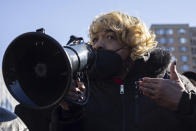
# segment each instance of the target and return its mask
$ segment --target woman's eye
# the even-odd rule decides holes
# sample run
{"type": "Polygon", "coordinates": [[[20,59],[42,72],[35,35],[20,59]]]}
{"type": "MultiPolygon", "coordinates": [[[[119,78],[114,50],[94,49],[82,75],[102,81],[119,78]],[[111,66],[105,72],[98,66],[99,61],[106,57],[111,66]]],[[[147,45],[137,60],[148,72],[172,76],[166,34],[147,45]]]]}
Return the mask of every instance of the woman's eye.
{"type": "Polygon", "coordinates": [[[115,40],[115,37],[111,35],[109,35],[106,37],[110,40],[115,40]]]}
{"type": "Polygon", "coordinates": [[[93,38],[92,42],[94,43],[97,42],[98,39],[97,38],[93,38]]]}

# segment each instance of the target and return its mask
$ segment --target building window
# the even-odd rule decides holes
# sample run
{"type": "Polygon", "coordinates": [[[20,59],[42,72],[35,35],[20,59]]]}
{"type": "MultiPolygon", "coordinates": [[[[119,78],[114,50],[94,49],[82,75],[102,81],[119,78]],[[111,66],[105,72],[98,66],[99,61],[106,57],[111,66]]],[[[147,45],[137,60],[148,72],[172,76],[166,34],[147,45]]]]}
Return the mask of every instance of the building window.
{"type": "Polygon", "coordinates": [[[164,38],[160,38],[159,41],[161,44],[165,44],[166,43],[166,39],[164,38]]]}
{"type": "Polygon", "coordinates": [[[162,46],[161,49],[172,52],[175,51],[175,47],[166,47],[162,46]]]}
{"type": "Polygon", "coordinates": [[[168,42],[169,44],[173,44],[174,43],[174,39],[172,38],[168,38],[168,42]]]}
{"type": "Polygon", "coordinates": [[[193,58],[192,61],[193,64],[196,65],[196,58],[193,58]]]}
{"type": "Polygon", "coordinates": [[[185,52],[189,50],[188,49],[186,46],[183,46],[179,47],[179,49],[181,52],[185,52]]]}
{"type": "Polygon", "coordinates": [[[172,61],[176,61],[178,59],[176,57],[172,55],[171,60],[172,61]]]}
{"type": "Polygon", "coordinates": [[[196,48],[191,48],[192,54],[196,54],[196,48]]]}
{"type": "Polygon", "coordinates": [[[182,44],[186,43],[187,41],[187,39],[183,37],[181,38],[179,38],[179,43],[182,44]]]}
{"type": "Polygon", "coordinates": [[[169,47],[169,51],[173,52],[174,50],[175,52],[175,47],[169,47]]]}
{"type": "Polygon", "coordinates": [[[178,31],[178,34],[186,34],[186,30],[182,28],[181,27],[178,31]]]}
{"type": "Polygon", "coordinates": [[[196,45],[196,39],[194,38],[191,39],[191,44],[194,45],[196,45]]]}
{"type": "Polygon", "coordinates": [[[169,35],[173,35],[173,29],[169,29],[165,32],[169,35]]]}
{"type": "Polygon", "coordinates": [[[187,62],[188,60],[188,56],[181,56],[181,61],[183,62],[187,62]]]}
{"type": "Polygon", "coordinates": [[[160,49],[167,50],[167,48],[163,46],[164,47],[160,47],[162,48],[160,49]]]}
{"type": "Polygon", "coordinates": [[[182,71],[189,71],[189,65],[182,65],[181,68],[182,71]]]}
{"type": "Polygon", "coordinates": [[[156,34],[161,35],[165,34],[165,30],[163,29],[158,29],[157,31],[156,29],[156,34]]]}
{"type": "Polygon", "coordinates": [[[196,37],[196,29],[195,31],[191,31],[190,34],[191,37],[196,37]]]}

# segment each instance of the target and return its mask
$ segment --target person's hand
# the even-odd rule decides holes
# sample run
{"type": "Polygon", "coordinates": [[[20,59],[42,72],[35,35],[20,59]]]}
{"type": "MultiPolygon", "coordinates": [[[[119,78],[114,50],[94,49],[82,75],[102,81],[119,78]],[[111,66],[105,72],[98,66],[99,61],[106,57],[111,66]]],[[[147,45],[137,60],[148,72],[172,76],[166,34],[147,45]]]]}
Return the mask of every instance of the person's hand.
{"type": "Polygon", "coordinates": [[[143,81],[139,81],[139,89],[143,94],[144,95],[156,101],[159,105],[167,108],[173,110],[177,110],[178,105],[183,92],[185,89],[184,85],[183,84],[178,75],[176,68],[176,62],[174,62],[171,64],[170,71],[170,79],[155,78],[151,78],[145,77],[141,80],[143,81]]]}
{"type": "MultiPolygon", "coordinates": [[[[68,93],[66,97],[69,99],[73,100],[74,101],[83,101],[85,98],[85,87],[83,82],[82,82],[78,79],[74,81],[75,80],[73,80],[70,88],[68,93]]],[[[67,102],[64,100],[63,99],[60,103],[60,106],[65,110],[69,110],[69,106],[68,102],[67,102]]]]}

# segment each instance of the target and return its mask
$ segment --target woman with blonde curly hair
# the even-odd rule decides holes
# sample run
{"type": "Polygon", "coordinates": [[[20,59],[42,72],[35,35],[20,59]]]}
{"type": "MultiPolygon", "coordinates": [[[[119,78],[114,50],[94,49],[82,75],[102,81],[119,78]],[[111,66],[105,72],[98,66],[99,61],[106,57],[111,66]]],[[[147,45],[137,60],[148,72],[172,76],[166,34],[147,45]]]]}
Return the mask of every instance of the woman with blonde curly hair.
{"type": "MultiPolygon", "coordinates": [[[[143,77],[157,77],[162,78],[167,77],[167,69],[170,63],[171,56],[169,52],[156,48],[157,44],[154,34],[148,30],[144,23],[136,17],[130,16],[121,12],[114,11],[96,17],[90,26],[89,33],[90,40],[89,42],[96,51],[96,59],[89,71],[90,81],[90,97],[88,103],[82,107],[71,106],[67,107],[66,103],[62,104],[54,111],[51,126],[51,130],[94,131],[160,131],[172,131],[176,130],[180,131],[184,131],[185,128],[180,119],[176,117],[174,112],[166,109],[156,104],[153,100],[149,99],[141,94],[137,87],[137,81],[143,77]]],[[[79,88],[84,85],[81,83],[77,85],[79,88]]]]}
{"type": "Polygon", "coordinates": [[[127,47],[130,47],[130,57],[134,60],[142,56],[148,51],[156,47],[157,43],[155,40],[155,35],[153,34],[149,31],[144,23],[138,19],[138,18],[127,15],[120,12],[110,12],[110,13],[102,15],[101,15],[93,21],[91,25],[89,30],[90,34],[89,33],[90,39],[90,43],[93,44],[94,44],[94,40],[97,33],[103,31],[110,30],[114,32],[117,37],[118,40],[125,45],[127,45],[127,47]]]}

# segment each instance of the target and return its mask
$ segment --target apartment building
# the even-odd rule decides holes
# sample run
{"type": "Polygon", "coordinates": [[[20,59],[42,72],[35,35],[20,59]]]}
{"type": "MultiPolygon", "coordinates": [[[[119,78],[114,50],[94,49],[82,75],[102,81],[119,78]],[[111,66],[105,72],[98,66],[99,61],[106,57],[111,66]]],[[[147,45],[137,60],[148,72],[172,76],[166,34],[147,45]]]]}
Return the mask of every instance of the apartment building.
{"type": "Polygon", "coordinates": [[[177,70],[181,73],[187,71],[196,71],[196,28],[192,27],[191,27],[187,24],[153,24],[151,25],[151,29],[156,35],[156,39],[158,42],[159,44],[157,45],[165,50],[169,50],[173,55],[172,59],[177,59],[177,70]]]}
{"type": "Polygon", "coordinates": [[[193,71],[195,71],[196,73],[196,27],[191,27],[190,30],[190,42],[191,46],[192,60],[192,65],[193,71]]]}

